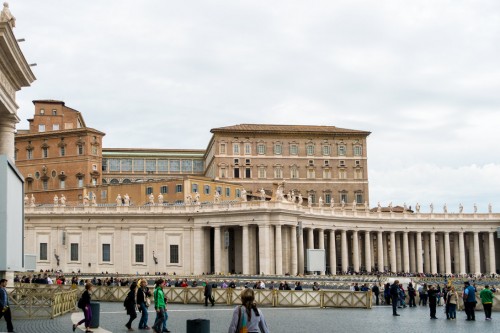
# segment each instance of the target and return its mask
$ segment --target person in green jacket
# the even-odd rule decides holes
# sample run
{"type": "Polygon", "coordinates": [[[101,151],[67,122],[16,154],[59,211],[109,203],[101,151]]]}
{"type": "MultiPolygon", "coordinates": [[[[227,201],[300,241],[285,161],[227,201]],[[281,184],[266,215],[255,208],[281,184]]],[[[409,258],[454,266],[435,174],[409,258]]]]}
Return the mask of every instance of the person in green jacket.
{"type": "Polygon", "coordinates": [[[488,285],[485,285],[485,288],[480,292],[479,296],[481,299],[483,307],[485,314],[485,320],[491,320],[491,316],[493,301],[494,296],[492,291],[490,290],[488,285]]]}
{"type": "Polygon", "coordinates": [[[154,305],[157,315],[154,324],[152,328],[155,333],[171,332],[165,328],[163,331],[163,325],[164,319],[166,315],[166,307],[165,296],[163,290],[165,284],[165,280],[159,278],[155,283],[155,289],[153,293],[154,297],[154,305]]]}

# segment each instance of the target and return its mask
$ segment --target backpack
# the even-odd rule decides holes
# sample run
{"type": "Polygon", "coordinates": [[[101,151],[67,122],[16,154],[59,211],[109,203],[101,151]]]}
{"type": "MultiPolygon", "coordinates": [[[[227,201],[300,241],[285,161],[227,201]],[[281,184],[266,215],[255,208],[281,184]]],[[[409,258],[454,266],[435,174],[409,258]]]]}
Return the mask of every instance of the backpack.
{"type": "Polygon", "coordinates": [[[131,301],[128,293],[123,303],[124,307],[126,308],[130,305],[130,301],[131,301]]]}
{"type": "Polygon", "coordinates": [[[83,310],[85,307],[84,301],[83,298],[84,297],[80,297],[79,301],[78,299],[77,307],[83,310]]]}

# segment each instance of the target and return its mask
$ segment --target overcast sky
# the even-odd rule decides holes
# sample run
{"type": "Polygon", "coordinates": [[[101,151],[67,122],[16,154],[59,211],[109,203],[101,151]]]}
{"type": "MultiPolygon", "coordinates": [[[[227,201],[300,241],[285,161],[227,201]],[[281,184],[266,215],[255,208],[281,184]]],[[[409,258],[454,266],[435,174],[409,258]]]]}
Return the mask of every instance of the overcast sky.
{"type": "Polygon", "coordinates": [[[465,204],[464,212],[471,212],[476,202],[480,212],[486,212],[489,201],[497,213],[500,208],[500,0],[361,1],[221,0],[210,1],[120,0],[92,1],[10,0],[10,10],[17,19],[16,36],[27,40],[20,44],[28,62],[38,64],[33,70],[37,78],[33,85],[18,93],[20,128],[25,128],[34,111],[32,99],[57,99],[82,112],[88,126],[105,132],[104,147],[177,148],[205,149],[211,135],[210,128],[246,123],[329,125],[373,132],[368,139],[370,206],[406,203],[413,206],[419,202],[425,212],[432,201],[438,213],[447,202],[449,212],[457,212],[459,203],[465,204]]]}

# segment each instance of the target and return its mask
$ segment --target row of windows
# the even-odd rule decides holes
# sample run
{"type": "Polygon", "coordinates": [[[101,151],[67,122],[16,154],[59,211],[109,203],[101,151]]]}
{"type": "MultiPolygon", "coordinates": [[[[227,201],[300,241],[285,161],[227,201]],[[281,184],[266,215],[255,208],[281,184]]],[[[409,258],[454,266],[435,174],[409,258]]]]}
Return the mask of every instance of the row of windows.
{"type": "Polygon", "coordinates": [[[102,171],[107,172],[148,172],[152,173],[161,172],[186,172],[191,173],[195,172],[200,173],[204,171],[204,167],[203,160],[191,159],[157,159],[103,159],[102,171]]]}
{"type": "MultiPolygon", "coordinates": [[[[145,263],[145,257],[144,244],[135,244],[135,263],[145,263]]],[[[79,243],[70,243],[70,261],[75,262],[80,261],[80,248],[79,243]]],[[[170,264],[179,264],[179,245],[170,245],[170,264]]],[[[104,262],[111,262],[111,244],[102,244],[101,261],[104,262]]],[[[39,243],[39,261],[48,261],[48,243],[39,243]]]]}
{"type": "MultiPolygon", "coordinates": [[[[49,156],[49,147],[42,147],[41,150],[41,157],[44,158],[48,158],[49,156]]],[[[26,152],[26,160],[30,160],[34,158],[34,149],[27,149],[26,152]]],[[[76,154],[79,155],[84,155],[85,151],[83,145],[77,145],[76,148],[76,154]]],[[[63,157],[67,155],[67,150],[65,146],[61,146],[63,147],[59,147],[59,157],[63,157]]],[[[93,156],[98,154],[98,150],[97,146],[92,146],[92,152],[93,156]]],[[[16,150],[15,154],[15,158],[17,161],[18,157],[18,153],[16,150]]]]}
{"type": "MultiPolygon", "coordinates": [[[[216,185],[214,194],[216,192],[227,197],[231,197],[231,189],[230,187],[226,187],[223,193],[223,189],[221,186],[217,186],[216,185]]],[[[203,193],[207,195],[210,195],[212,186],[210,185],[203,185],[203,193]]],[[[194,193],[199,193],[199,188],[198,184],[194,183],[193,183],[191,187],[191,192],[194,193]]],[[[178,184],[176,185],[175,186],[175,193],[181,193],[183,190],[183,186],[182,184],[178,184]]],[[[168,192],[168,186],[165,185],[160,187],[160,193],[163,194],[167,194],[168,192]]],[[[147,187],[146,190],[146,195],[149,195],[153,193],[153,187],[147,187]]],[[[234,193],[238,196],[239,190],[238,190],[234,193]]]]}
{"type": "MultiPolygon", "coordinates": [[[[277,155],[282,155],[284,152],[284,145],[280,143],[275,143],[272,147],[272,154],[277,155]]],[[[298,155],[299,149],[299,144],[289,144],[288,149],[288,155],[298,155]]],[[[347,155],[347,145],[343,144],[339,144],[337,147],[337,156],[343,156],[347,155]]],[[[330,156],[332,153],[332,149],[331,145],[321,145],[321,154],[324,156],[330,156]]],[[[314,156],[316,153],[316,149],[314,144],[306,144],[306,156],[314,156]]],[[[267,146],[263,143],[259,143],[257,146],[257,154],[262,155],[266,155],[267,151],[267,146]]],[[[243,152],[246,156],[252,154],[252,143],[245,143],[243,146],[243,152]]],[[[232,143],[232,151],[233,155],[241,155],[240,143],[232,143]]],[[[362,156],[362,145],[354,145],[352,152],[354,156],[362,156]]],[[[226,143],[220,143],[219,149],[219,153],[223,155],[228,153],[226,143]]]]}
{"type": "MultiPolygon", "coordinates": [[[[355,200],[357,204],[363,204],[364,200],[363,193],[358,192],[354,193],[354,198],[350,197],[349,196],[347,192],[341,192],[338,197],[338,201],[336,203],[337,205],[343,201],[345,204],[350,203],[350,200],[355,200]]],[[[332,194],[330,193],[325,193],[322,197],[324,205],[325,204],[331,204],[332,200],[332,194]]],[[[319,202],[319,197],[316,193],[312,191],[307,194],[311,196],[311,203],[315,204],[319,202]]]]}
{"type": "MultiPolygon", "coordinates": [[[[249,167],[242,170],[239,167],[233,168],[233,178],[245,178],[252,179],[252,168],[249,167]]],[[[268,179],[268,172],[267,167],[257,167],[257,179],[268,179]]],[[[271,178],[276,178],[280,179],[284,178],[283,167],[273,167],[272,174],[271,178]]],[[[290,171],[289,176],[290,179],[300,179],[300,173],[298,167],[290,167],[290,171]]],[[[308,168],[305,170],[307,179],[313,179],[317,178],[317,173],[315,169],[311,168],[308,168]]],[[[327,179],[332,179],[332,169],[323,169],[322,172],[322,178],[327,179]]],[[[222,166],[219,170],[219,178],[228,178],[228,169],[222,166]]],[[[353,175],[354,179],[363,179],[363,170],[360,168],[354,170],[354,174],[353,175]]],[[[347,179],[347,169],[338,169],[338,179],[347,179]]]]}
{"type": "MultiPolygon", "coordinates": [[[[44,190],[48,190],[49,188],[49,180],[43,179],[45,180],[41,180],[42,188],[44,190]]],[[[77,177],[77,187],[80,188],[84,187],[84,181],[83,177],[77,177]]],[[[66,187],[66,181],[60,178],[59,183],[59,189],[65,189],[66,187]]],[[[27,190],[32,192],[33,188],[33,181],[29,180],[28,180],[26,184],[27,184],[27,190]]],[[[95,186],[98,184],[97,178],[92,178],[92,185],[95,186]]]]}

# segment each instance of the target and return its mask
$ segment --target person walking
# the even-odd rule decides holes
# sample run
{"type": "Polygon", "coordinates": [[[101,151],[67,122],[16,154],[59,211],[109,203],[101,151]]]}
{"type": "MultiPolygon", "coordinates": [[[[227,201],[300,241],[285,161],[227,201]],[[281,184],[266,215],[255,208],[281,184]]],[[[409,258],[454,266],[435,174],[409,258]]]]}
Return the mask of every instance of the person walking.
{"type": "Polygon", "coordinates": [[[205,284],[204,292],[205,302],[205,306],[208,306],[208,301],[210,301],[213,307],[215,305],[215,301],[212,295],[212,285],[206,279],[205,284]]]}
{"type": "Polygon", "coordinates": [[[79,299],[78,305],[82,310],[84,314],[84,318],[77,323],[78,324],[73,324],[72,329],[74,333],[76,329],[76,328],[83,323],[85,323],[86,333],[91,333],[90,327],[90,323],[92,319],[92,315],[90,303],[91,299],[91,295],[92,285],[89,281],[85,285],[85,290],[82,295],[80,301],[79,299]]]}
{"type": "Polygon", "coordinates": [[[407,289],[409,298],[409,307],[416,307],[415,299],[416,293],[416,291],[411,282],[410,282],[407,289]]]}
{"type": "Polygon", "coordinates": [[[423,285],[418,288],[419,294],[419,305],[426,306],[427,306],[427,284],[424,283],[423,285]]]}
{"type": "Polygon", "coordinates": [[[485,320],[491,320],[491,316],[493,301],[494,296],[492,291],[490,290],[488,285],[485,285],[485,288],[480,292],[479,296],[481,300],[485,314],[485,320]]]}
{"type": "Polygon", "coordinates": [[[393,284],[390,287],[390,294],[392,302],[393,316],[400,316],[397,312],[397,307],[399,296],[399,280],[395,280],[393,284]]]}
{"type": "Polygon", "coordinates": [[[140,281],[140,287],[137,293],[137,305],[141,313],[141,317],[140,319],[138,329],[145,329],[147,330],[151,328],[148,325],[148,308],[150,304],[149,296],[151,298],[151,293],[147,285],[147,281],[144,279],[140,281]]]}
{"type": "MultiPolygon", "coordinates": [[[[163,291],[163,287],[166,282],[162,279],[158,279],[155,283],[155,289],[153,293],[154,297],[154,303],[156,314],[156,318],[154,324],[152,328],[155,333],[161,333],[163,330],[163,326],[164,320],[166,316],[166,307],[165,296],[163,291]]],[[[166,329],[165,329],[166,332],[171,332],[166,329]]]]}
{"type": "Polygon", "coordinates": [[[235,307],[230,325],[227,333],[236,333],[244,331],[250,333],[269,333],[269,330],[263,314],[260,309],[258,309],[256,304],[253,289],[248,288],[241,291],[240,297],[243,305],[235,307]]]}
{"type": "Polygon", "coordinates": [[[430,319],[438,319],[436,316],[437,299],[437,295],[438,291],[435,289],[433,285],[430,285],[428,290],[427,293],[429,305],[430,313],[430,319]]]}
{"type": "Polygon", "coordinates": [[[464,284],[464,288],[463,297],[465,310],[467,317],[466,321],[475,321],[475,307],[477,302],[476,299],[475,293],[475,289],[467,280],[464,284]]]}
{"type": "Polygon", "coordinates": [[[448,313],[447,317],[448,316],[450,320],[455,320],[456,318],[456,309],[458,302],[458,294],[456,291],[454,286],[452,285],[449,289],[447,296],[448,313]]]}
{"type": "Polygon", "coordinates": [[[9,299],[8,294],[6,288],[8,282],[9,281],[5,279],[1,279],[0,282],[0,320],[3,316],[4,317],[7,324],[7,331],[10,332],[14,332],[14,330],[12,322],[11,310],[9,304],[9,299]]]}
{"type": "Polygon", "coordinates": [[[375,296],[376,300],[376,305],[379,305],[379,298],[380,290],[376,283],[375,283],[372,288],[372,291],[375,296]]]}
{"type": "Polygon", "coordinates": [[[132,331],[132,323],[135,318],[137,318],[136,307],[136,296],[137,282],[133,281],[131,285],[128,293],[125,300],[124,305],[129,316],[128,322],[124,325],[129,329],[127,330],[132,331]]]}

